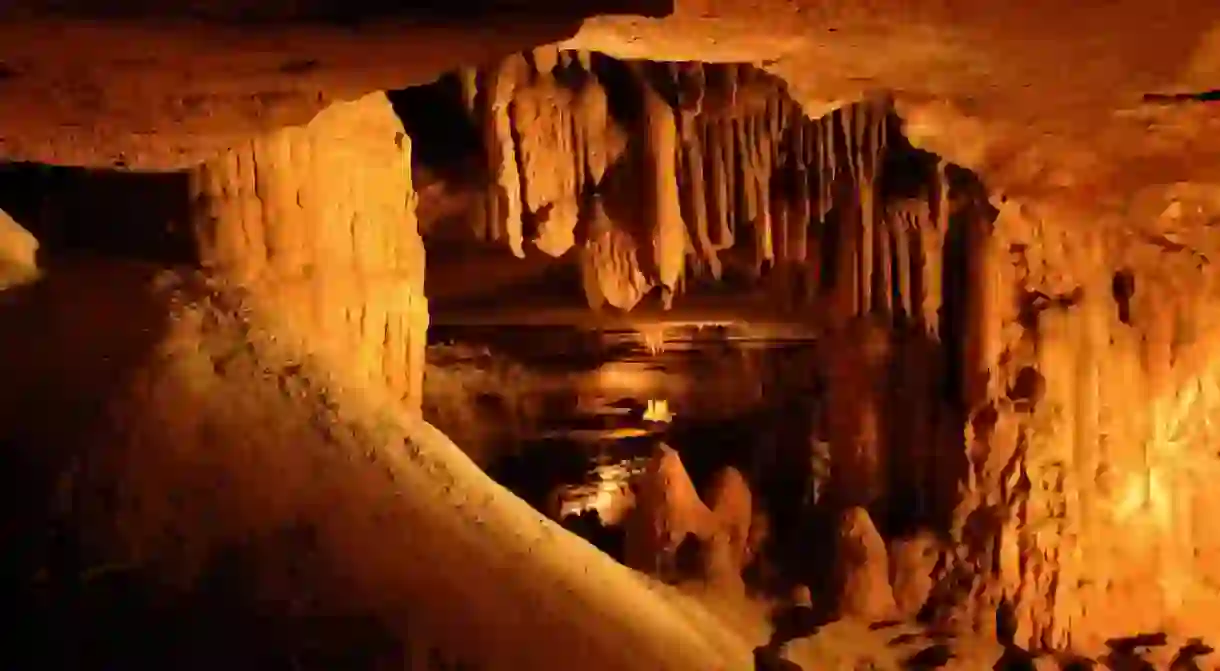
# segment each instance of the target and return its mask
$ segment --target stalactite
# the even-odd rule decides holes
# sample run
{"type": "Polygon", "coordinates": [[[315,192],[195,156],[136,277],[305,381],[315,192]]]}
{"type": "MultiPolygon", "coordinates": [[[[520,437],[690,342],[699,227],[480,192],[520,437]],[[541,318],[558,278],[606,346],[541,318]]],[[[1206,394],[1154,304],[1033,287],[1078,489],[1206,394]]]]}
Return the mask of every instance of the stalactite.
{"type": "Polygon", "coordinates": [[[912,250],[910,244],[911,229],[908,223],[899,213],[888,212],[886,218],[894,243],[897,279],[896,288],[902,315],[908,319],[914,317],[913,304],[911,266],[911,258],[912,250]]]}
{"type": "Polygon", "coordinates": [[[543,74],[533,86],[519,90],[511,107],[511,119],[516,129],[530,129],[516,132],[526,207],[535,224],[535,230],[531,232],[531,240],[539,250],[556,257],[566,253],[575,243],[575,230],[579,212],[578,191],[571,136],[573,97],[569,89],[560,85],[548,74],[543,74]]]}
{"type": "Polygon", "coordinates": [[[931,208],[925,200],[916,218],[920,233],[923,262],[923,322],[928,333],[936,340],[940,340],[940,311],[942,303],[943,260],[943,247],[948,232],[949,218],[949,190],[948,181],[945,171],[946,165],[942,160],[937,167],[935,206],[935,220],[931,215],[931,208]]]}
{"type": "Polygon", "coordinates": [[[600,309],[605,303],[625,311],[631,310],[653,286],[641,268],[638,245],[634,237],[610,218],[606,211],[601,196],[594,194],[590,202],[588,216],[589,226],[588,237],[580,256],[580,263],[582,282],[588,304],[595,309],[600,309]]]}
{"type": "Polygon", "coordinates": [[[513,137],[513,126],[510,109],[516,89],[523,81],[527,68],[523,55],[518,54],[505,59],[490,75],[488,110],[489,119],[486,128],[486,145],[490,154],[489,161],[496,177],[496,185],[489,204],[490,227],[493,232],[493,239],[505,241],[516,256],[524,258],[524,240],[522,226],[522,184],[518,164],[516,144],[513,137]]]}
{"type": "Polygon", "coordinates": [[[590,87],[586,86],[581,87],[572,98],[572,112],[569,116],[568,132],[570,137],[571,151],[567,158],[572,164],[575,173],[573,199],[577,207],[577,216],[579,219],[579,209],[583,202],[583,196],[589,184],[588,167],[588,146],[590,131],[590,124],[586,116],[591,112],[585,106],[584,96],[585,90],[590,87]]]}
{"type": "Polygon", "coordinates": [[[942,265],[944,237],[941,233],[938,222],[932,218],[927,200],[920,200],[914,204],[919,208],[907,213],[909,225],[917,232],[920,249],[922,294],[921,299],[921,321],[926,332],[934,340],[940,341],[939,315],[942,301],[942,265]]]}
{"type": "MultiPolygon", "coordinates": [[[[740,168],[733,173],[739,178],[737,189],[743,200],[742,204],[737,211],[743,217],[746,222],[752,222],[757,214],[757,193],[754,183],[756,172],[754,161],[754,154],[750,147],[750,131],[748,119],[733,119],[735,156],[740,168]]],[[[735,230],[740,227],[735,226],[735,230]]]]}
{"type": "Polygon", "coordinates": [[[545,76],[550,74],[560,63],[559,52],[554,45],[546,45],[535,49],[532,53],[536,71],[540,75],[545,76]]]}
{"type": "Polygon", "coordinates": [[[459,70],[459,75],[462,85],[463,99],[465,107],[468,113],[473,114],[476,112],[476,103],[478,95],[478,78],[479,72],[477,68],[469,67],[464,67],[459,70]]]}
{"type": "Polygon", "coordinates": [[[683,119],[683,157],[682,166],[686,196],[684,201],[688,203],[686,211],[688,229],[690,237],[701,261],[706,264],[709,271],[713,278],[719,280],[722,272],[722,267],[715,247],[710,236],[704,168],[705,164],[701,139],[704,134],[699,132],[694,114],[687,112],[683,119]]]}
{"type": "Polygon", "coordinates": [[[700,115],[703,111],[703,102],[707,95],[707,77],[703,66],[700,62],[687,65],[680,89],[680,104],[684,110],[694,115],[700,115]]]}
{"type": "Polygon", "coordinates": [[[857,196],[860,201],[860,230],[861,244],[859,264],[860,270],[860,302],[859,309],[861,313],[870,313],[873,309],[873,274],[875,270],[875,236],[874,184],[870,164],[871,160],[869,143],[870,129],[869,109],[866,104],[852,106],[847,117],[852,120],[850,129],[853,139],[854,166],[856,177],[857,196]]]}
{"type": "Polygon", "coordinates": [[[798,122],[789,124],[789,152],[788,159],[790,174],[789,212],[787,226],[785,258],[793,263],[804,263],[807,258],[807,241],[809,225],[810,209],[807,169],[804,154],[804,126],[798,122]]]}
{"type": "Polygon", "coordinates": [[[770,137],[767,132],[767,120],[765,115],[756,115],[752,117],[750,146],[753,155],[754,169],[753,182],[757,200],[757,208],[753,223],[756,237],[756,269],[760,270],[764,264],[771,265],[775,259],[773,239],[773,230],[770,181],[772,168],[771,163],[770,137]]]}
{"type": "MultiPolygon", "coordinates": [[[[773,192],[770,196],[772,243],[775,264],[786,263],[789,259],[788,253],[790,244],[790,213],[791,209],[789,197],[781,191],[773,192]]],[[[777,179],[772,184],[772,189],[776,188],[777,179]]]]}
{"type": "Polygon", "coordinates": [[[770,140],[768,150],[768,162],[773,165],[778,164],[781,145],[779,141],[782,135],[783,100],[780,91],[776,90],[766,97],[766,116],[768,124],[767,135],[770,140]]]}
{"type": "Polygon", "coordinates": [[[723,122],[722,142],[724,174],[726,181],[726,191],[728,198],[726,213],[727,233],[722,243],[729,247],[736,245],[739,228],[739,214],[748,206],[744,203],[741,195],[743,191],[740,186],[743,180],[741,175],[742,165],[741,154],[739,150],[738,125],[736,120],[728,119],[723,122]]]}
{"type": "Polygon", "coordinates": [[[583,70],[586,72],[593,72],[592,57],[591,51],[583,50],[578,50],[576,53],[576,57],[583,70]]]}
{"type": "Polygon", "coordinates": [[[721,254],[750,235],[744,246],[753,251],[753,274],[759,277],[766,266],[799,264],[812,292],[818,292],[821,254],[838,255],[835,293],[850,297],[848,315],[878,310],[909,313],[920,296],[912,295],[912,253],[934,260],[936,240],[914,247],[909,237],[918,229],[896,225],[902,217],[880,216],[876,202],[888,107],[872,101],[850,106],[818,120],[807,119],[799,107],[788,102],[781,84],[747,65],[672,63],[648,70],[636,63],[644,100],[647,137],[632,141],[611,118],[609,101],[591,54],[548,47],[509,60],[473,81],[481,86],[474,103],[485,119],[497,195],[470,213],[472,229],[489,239],[506,241],[515,254],[522,255],[525,236],[548,254],[561,255],[586,234],[588,195],[599,188],[611,165],[633,141],[645,158],[642,187],[651,197],[644,219],[649,221],[651,240],[637,239],[647,258],[640,268],[672,298],[686,277],[686,255],[713,278],[721,278],[727,257],[721,254]],[[838,246],[831,251],[820,238],[833,207],[838,246]]]}
{"type": "Polygon", "coordinates": [[[714,250],[722,250],[733,246],[733,238],[730,227],[732,200],[730,195],[731,183],[729,175],[731,167],[727,153],[726,133],[723,121],[712,119],[702,128],[708,151],[705,165],[709,179],[709,188],[712,197],[711,210],[712,220],[709,225],[709,238],[714,250]]]}
{"type": "Polygon", "coordinates": [[[583,138],[583,163],[587,168],[586,180],[594,184],[600,183],[605,176],[607,169],[623,153],[627,142],[624,131],[617,126],[610,117],[608,99],[605,90],[595,81],[587,81],[576,96],[577,119],[581,124],[581,131],[583,138]]]}
{"type": "Polygon", "coordinates": [[[817,181],[818,199],[818,221],[824,221],[830,208],[830,193],[829,184],[831,177],[827,155],[826,128],[830,124],[824,121],[813,122],[816,132],[809,133],[808,141],[816,152],[817,161],[815,175],[817,181]]]}
{"type": "Polygon", "coordinates": [[[676,178],[677,130],[673,111],[649,85],[644,81],[644,112],[648,130],[647,161],[649,216],[652,220],[652,247],[658,282],[663,288],[664,301],[667,308],[680,288],[679,283],[684,274],[686,251],[686,231],[682,216],[676,178]]]}

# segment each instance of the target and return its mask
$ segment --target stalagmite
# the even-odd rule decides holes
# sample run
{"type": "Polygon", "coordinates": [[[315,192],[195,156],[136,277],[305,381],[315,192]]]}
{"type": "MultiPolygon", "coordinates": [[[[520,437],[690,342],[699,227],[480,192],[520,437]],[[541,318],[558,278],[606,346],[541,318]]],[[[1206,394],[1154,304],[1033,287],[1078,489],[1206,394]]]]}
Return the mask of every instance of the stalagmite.
{"type": "Polygon", "coordinates": [[[678,453],[662,442],[656,447],[640,480],[636,507],[629,513],[626,521],[625,564],[648,574],[672,577],[678,547],[689,534],[701,539],[710,539],[716,526],[712,512],[700,499],[678,453]]]}
{"type": "Polygon", "coordinates": [[[686,249],[686,232],[682,217],[676,177],[677,131],[673,111],[646,82],[643,87],[645,117],[648,129],[647,158],[648,191],[652,222],[652,243],[658,283],[665,291],[664,297],[667,308],[680,288],[679,284],[684,272],[686,249]]]}
{"type": "Polygon", "coordinates": [[[385,95],[379,93],[327,108],[306,126],[282,129],[229,151],[191,172],[193,226],[202,263],[217,275],[241,287],[250,295],[254,312],[288,348],[324,361],[342,385],[384,385],[412,411],[418,411],[421,396],[427,308],[423,292],[423,246],[415,225],[409,142],[385,95]]]}
{"type": "Polygon", "coordinates": [[[884,541],[865,509],[856,507],[845,510],[838,520],[835,539],[837,563],[835,572],[836,604],[838,614],[842,617],[855,617],[871,622],[892,618],[898,610],[889,578],[889,560],[884,541]]]}
{"type": "Polygon", "coordinates": [[[707,495],[707,503],[715,523],[724,534],[729,549],[730,561],[728,565],[734,576],[739,577],[749,561],[751,550],[749,543],[750,531],[753,525],[754,513],[753,497],[747,481],[740,471],[730,466],[722,469],[714,476],[707,495]]]}

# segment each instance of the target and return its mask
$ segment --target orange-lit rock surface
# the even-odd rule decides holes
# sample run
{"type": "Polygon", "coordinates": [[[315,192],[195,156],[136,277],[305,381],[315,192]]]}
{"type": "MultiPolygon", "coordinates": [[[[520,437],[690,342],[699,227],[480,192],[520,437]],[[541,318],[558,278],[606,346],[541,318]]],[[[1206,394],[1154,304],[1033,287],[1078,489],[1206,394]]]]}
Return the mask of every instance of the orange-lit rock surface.
{"type": "Polygon", "coordinates": [[[711,536],[716,525],[712,513],[700,498],[676,451],[664,444],[659,444],[651,456],[645,472],[637,486],[634,508],[629,512],[626,521],[626,538],[625,561],[628,566],[647,573],[673,577],[676,557],[680,545],[685,541],[698,542],[711,536]]]}
{"type": "MultiPolygon", "coordinates": [[[[365,615],[405,647],[384,659],[414,669],[437,663],[524,670],[558,665],[604,669],[745,668],[755,632],[729,630],[689,599],[656,587],[552,523],[489,479],[442,434],[404,411],[397,399],[370,387],[346,388],[328,383],[335,374],[325,358],[304,357],[259,310],[245,309],[243,293],[227,285],[151,269],[95,265],[50,275],[29,294],[4,293],[4,324],[15,318],[37,329],[0,329],[4,371],[25,383],[0,389],[6,445],[47,445],[39,459],[74,463],[73,478],[61,481],[66,511],[82,525],[88,556],[152,576],[184,598],[223,572],[226,554],[243,562],[242,603],[267,615],[257,627],[260,647],[278,618],[322,617],[328,624],[300,645],[324,648],[344,615],[365,615]],[[552,639],[548,645],[520,645],[540,636],[552,639]],[[89,329],[95,337],[76,342],[89,329]]],[[[253,651],[233,649],[231,659],[246,660],[253,651]]]]}
{"type": "Polygon", "coordinates": [[[927,602],[933,588],[936,568],[943,552],[942,543],[933,535],[927,532],[893,540],[888,547],[888,556],[890,564],[890,579],[899,616],[909,620],[915,618],[927,602]]]}
{"type": "Polygon", "coordinates": [[[423,290],[424,251],[416,226],[410,168],[410,143],[383,93],[373,93],[355,102],[334,104],[303,127],[283,129],[245,142],[195,169],[192,176],[193,224],[203,266],[248,293],[251,306],[281,326],[281,338],[292,339],[302,352],[327,359],[338,379],[349,385],[387,387],[409,407],[417,409],[421,401],[425,343],[428,315],[423,290]]]}
{"type": "Polygon", "coordinates": [[[37,274],[37,261],[36,256],[39,245],[38,240],[1,210],[0,213],[0,290],[32,280],[37,274]]]}
{"type": "Polygon", "coordinates": [[[729,565],[736,576],[740,576],[748,562],[754,549],[750,545],[750,535],[754,520],[752,496],[749,486],[741,472],[734,468],[727,467],[716,474],[706,498],[713,517],[724,534],[728,551],[729,565]]]}
{"type": "Polygon", "coordinates": [[[835,586],[836,607],[841,617],[859,618],[872,623],[896,616],[896,606],[890,581],[888,556],[884,541],[864,508],[853,507],[845,510],[839,518],[835,535],[836,553],[835,586]]]}
{"type": "MultiPolygon", "coordinates": [[[[416,402],[419,374],[411,362],[425,320],[404,155],[375,91],[417,83],[458,65],[475,67],[544,42],[642,60],[754,61],[784,80],[808,119],[769,107],[701,129],[701,144],[657,116],[655,144],[682,147],[673,170],[695,155],[741,168],[706,172],[706,185],[682,184],[706,197],[684,220],[694,259],[711,270],[737,241],[749,246],[752,264],[790,261],[805,269],[834,259],[834,280],[808,296],[836,327],[870,313],[906,335],[890,362],[911,431],[890,446],[856,426],[843,429],[861,460],[907,458],[906,487],[927,496],[928,517],[941,516],[957,546],[935,593],[941,618],[986,631],[1001,608],[1015,615],[1018,644],[1091,650],[1107,637],[1151,630],[1213,635],[1220,601],[1220,547],[1210,475],[1217,467],[1212,431],[1218,397],[1215,222],[1220,216],[1220,115],[1202,97],[1220,82],[1220,6],[1210,1],[1084,3],[680,1],[673,17],[503,24],[477,20],[428,29],[391,19],[345,28],[271,10],[263,24],[221,24],[241,12],[188,21],[170,11],[143,20],[133,8],[92,23],[32,1],[0,9],[0,157],[82,165],[193,169],[200,187],[199,231],[205,260],[295,352],[332,358],[320,374],[370,382],[370,393],[416,402]],[[874,94],[888,94],[911,143],[978,174],[998,215],[949,217],[951,189],[943,162],[910,199],[882,204],[874,199],[877,158],[887,139],[874,94]],[[793,193],[771,193],[774,138],[763,126],[793,122],[804,130],[800,165],[818,173],[793,193]],[[792,221],[826,213],[832,199],[841,205],[835,245],[792,221]],[[724,224],[725,182],[741,178],[741,231],[724,224]],[[954,366],[933,367],[931,351],[954,366]]],[[[223,417],[221,436],[239,436],[280,406],[260,396],[248,417],[214,405],[243,384],[195,389],[193,372],[139,380],[139,411],[118,412],[115,438],[181,465],[209,452],[164,429],[178,421],[192,421],[190,436],[218,431],[210,421],[178,419],[181,406],[142,407],[167,385],[206,417],[223,417]]],[[[484,558],[472,569],[503,578],[505,551],[444,493],[488,490],[473,467],[436,468],[436,446],[421,450],[400,474],[437,497],[393,506],[425,535],[462,540],[420,556],[421,567],[455,556],[484,558]]],[[[522,251],[525,208],[549,212],[535,239],[552,253],[576,244],[565,186],[597,170],[592,159],[532,186],[505,159],[513,110],[495,87],[488,136],[500,140],[497,204],[507,215],[492,236],[522,251]]],[[[655,189],[665,200],[664,253],[608,225],[584,244],[589,302],[629,308],[652,286],[677,284],[669,181],[655,189]]],[[[527,669],[536,648],[513,645],[504,620],[456,606],[470,587],[454,577],[435,603],[440,640],[462,626],[485,633],[487,646],[527,669]]],[[[713,668],[720,661],[690,629],[667,620],[684,658],[667,660],[620,603],[607,625],[635,632],[649,668],[713,668]]],[[[399,571],[402,559],[373,554],[382,571],[347,567],[365,595],[384,589],[371,581],[391,574],[414,591],[438,573],[399,571]]],[[[580,591],[594,588],[557,556],[532,556],[530,569],[580,591]]],[[[512,530],[527,513],[494,488],[477,509],[512,530]]],[[[626,650],[584,639],[566,661],[576,663],[626,650]]],[[[530,583],[492,579],[510,603],[539,596],[530,583]]],[[[220,470],[250,497],[263,489],[255,477],[226,463],[220,470]]],[[[160,479],[160,463],[131,463],[115,471],[134,478],[160,479]]],[[[83,374],[51,365],[30,386],[53,397],[50,378],[83,374]]],[[[537,101],[516,111],[545,127],[553,112],[537,101]]],[[[559,605],[520,627],[566,622],[559,605]]],[[[317,436],[302,428],[259,444],[309,440],[317,436]]],[[[150,511],[135,517],[153,526],[183,523],[150,511]]],[[[287,511],[288,499],[252,502],[249,506],[287,511]]],[[[618,572],[615,587],[643,592],[627,573],[618,572]]],[[[225,500],[205,498],[194,503],[198,517],[225,500]]],[[[366,445],[356,440],[341,448],[356,456],[366,445]]],[[[399,536],[401,552],[422,551],[399,536]]],[[[687,122],[680,103],[673,123],[687,122]]]]}

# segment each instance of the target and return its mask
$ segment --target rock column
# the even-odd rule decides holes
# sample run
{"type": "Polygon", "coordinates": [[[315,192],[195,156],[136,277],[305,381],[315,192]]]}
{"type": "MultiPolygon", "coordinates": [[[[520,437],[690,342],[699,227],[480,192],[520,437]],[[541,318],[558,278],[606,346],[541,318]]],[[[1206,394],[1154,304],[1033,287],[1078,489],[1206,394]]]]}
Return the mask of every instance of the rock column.
{"type": "Polygon", "coordinates": [[[356,101],[334,104],[304,126],[281,129],[237,146],[192,172],[192,222],[203,266],[248,294],[255,317],[293,351],[319,359],[339,383],[372,389],[386,388],[413,411],[420,407],[428,303],[423,294],[424,252],[414,215],[415,198],[411,182],[409,141],[385,94],[375,93],[356,101]]]}

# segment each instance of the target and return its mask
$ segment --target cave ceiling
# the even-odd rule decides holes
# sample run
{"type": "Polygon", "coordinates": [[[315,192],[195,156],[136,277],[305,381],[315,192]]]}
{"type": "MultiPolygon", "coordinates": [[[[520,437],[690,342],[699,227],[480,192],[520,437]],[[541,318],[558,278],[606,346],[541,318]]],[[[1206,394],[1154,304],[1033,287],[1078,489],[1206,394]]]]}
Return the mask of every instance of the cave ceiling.
{"type": "Polygon", "coordinates": [[[794,95],[812,116],[878,91],[891,94],[913,143],[979,172],[996,190],[1085,218],[1155,219],[1181,184],[1220,185],[1220,101],[1211,101],[1220,85],[1220,2],[1184,0],[1155,3],[1127,0],[1105,3],[848,0],[680,0],[672,9],[657,1],[436,3],[448,11],[404,14],[385,0],[289,3],[146,3],[135,0],[109,4],[102,14],[84,1],[23,0],[0,8],[0,158],[135,169],[179,169],[277,126],[303,123],[331,101],[428,81],[456,65],[485,63],[532,45],[554,42],[624,58],[755,62],[787,80],[794,95]]]}

